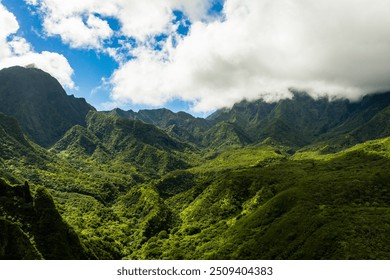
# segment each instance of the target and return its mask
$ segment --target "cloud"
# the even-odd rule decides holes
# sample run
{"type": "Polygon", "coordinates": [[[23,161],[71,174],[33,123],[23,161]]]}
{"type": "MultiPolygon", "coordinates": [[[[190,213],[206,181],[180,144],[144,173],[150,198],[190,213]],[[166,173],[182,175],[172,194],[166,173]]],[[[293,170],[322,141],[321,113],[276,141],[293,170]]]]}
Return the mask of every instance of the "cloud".
{"type": "Polygon", "coordinates": [[[16,65],[25,66],[33,64],[38,68],[44,71],[49,73],[59,81],[61,85],[67,88],[71,89],[76,88],[72,79],[73,71],[66,58],[61,54],[44,51],[40,53],[30,52],[26,53],[20,56],[11,56],[0,62],[0,68],[10,67],[16,65]]]}
{"type": "Polygon", "coordinates": [[[68,88],[74,88],[74,83],[72,79],[73,70],[64,56],[58,53],[44,52],[39,53],[35,52],[30,44],[23,38],[15,35],[19,28],[19,25],[15,16],[6,9],[0,2],[0,27],[1,25],[0,34],[0,69],[16,65],[25,66],[30,64],[34,64],[39,68],[51,74],[56,78],[57,78],[62,85],[68,88]]]}
{"type": "Polygon", "coordinates": [[[64,42],[75,48],[93,49],[108,53],[121,64],[109,80],[112,86],[111,98],[114,104],[125,103],[161,106],[174,99],[181,99],[192,103],[195,111],[209,111],[232,104],[241,100],[262,98],[272,101],[291,96],[290,88],[308,91],[313,96],[327,95],[355,100],[368,93],[390,89],[390,51],[390,2],[386,0],[282,0],[225,0],[221,17],[209,18],[209,10],[214,0],[164,0],[154,1],[120,0],[105,1],[97,0],[24,0],[37,7],[43,19],[44,31],[50,36],[60,36],[64,42]],[[191,21],[189,34],[183,37],[177,33],[177,25],[174,21],[173,10],[181,10],[191,21]],[[156,42],[153,37],[159,34],[166,34],[167,40],[156,42]],[[120,23],[119,31],[109,24],[112,18],[120,23]],[[112,41],[121,37],[116,46],[112,41]],[[134,44],[128,40],[136,40],[134,44]]]}
{"type": "Polygon", "coordinates": [[[357,99],[366,93],[390,89],[390,2],[386,0],[341,0],[337,1],[321,0],[302,0],[298,1],[284,0],[225,0],[223,21],[205,22],[199,21],[193,22],[189,35],[179,40],[175,48],[168,40],[162,52],[155,51],[141,46],[136,52],[137,59],[128,61],[115,71],[111,79],[113,86],[112,99],[117,102],[121,101],[149,105],[162,105],[170,100],[177,98],[193,102],[195,111],[208,111],[225,106],[229,106],[244,98],[250,99],[263,98],[270,101],[290,96],[290,88],[307,90],[312,96],[324,95],[357,99]]]}
{"type": "Polygon", "coordinates": [[[151,36],[169,32],[173,26],[172,21],[174,17],[172,10],[179,9],[186,11],[187,15],[194,21],[202,19],[210,6],[210,0],[166,0],[150,1],[128,0],[113,0],[109,1],[93,0],[24,0],[27,4],[38,7],[39,10],[44,19],[43,27],[48,36],[58,35],[62,38],[63,42],[68,44],[74,48],[83,48],[98,49],[102,50],[104,46],[104,42],[110,39],[114,33],[108,22],[108,18],[114,18],[118,20],[121,26],[117,35],[123,35],[128,37],[132,37],[139,41],[145,41],[151,36]]]}
{"type": "Polygon", "coordinates": [[[16,32],[19,28],[18,22],[17,21],[14,15],[7,10],[5,8],[0,1],[0,27],[1,25],[0,32],[0,61],[11,54],[10,46],[8,46],[7,41],[6,41],[9,35],[16,32]]]}
{"type": "Polygon", "coordinates": [[[44,23],[45,29],[48,35],[53,35],[60,34],[63,41],[69,45],[74,48],[101,48],[104,40],[110,38],[113,33],[107,22],[93,15],[89,15],[85,21],[85,23],[81,17],[74,16],[54,19],[50,18],[45,18],[44,23]]]}

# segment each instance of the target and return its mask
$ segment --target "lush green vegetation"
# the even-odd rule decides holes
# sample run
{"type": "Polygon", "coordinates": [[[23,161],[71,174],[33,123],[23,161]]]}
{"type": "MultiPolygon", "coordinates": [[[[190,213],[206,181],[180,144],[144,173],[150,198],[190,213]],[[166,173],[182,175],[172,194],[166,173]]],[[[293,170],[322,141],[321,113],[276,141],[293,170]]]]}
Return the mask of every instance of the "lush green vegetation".
{"type": "Polygon", "coordinates": [[[355,147],[349,151],[334,155],[326,159],[308,158],[303,160],[289,159],[281,159],[270,162],[265,159],[263,164],[226,171],[200,173],[201,167],[194,169],[193,187],[166,200],[175,215],[177,224],[168,233],[164,231],[144,244],[140,250],[129,257],[136,258],[158,258],[174,259],[178,258],[245,259],[387,259],[390,255],[389,237],[387,233],[390,228],[390,183],[388,175],[390,163],[388,158],[372,154],[372,145],[382,151],[390,152],[388,145],[390,138],[355,147]]]}
{"type": "MultiPolygon", "coordinates": [[[[45,132],[36,126],[39,131],[34,137],[25,126],[37,119],[33,112],[30,121],[24,122],[28,114],[0,115],[0,231],[0,258],[17,259],[286,259],[390,259],[390,151],[389,94],[369,96],[354,105],[345,100],[331,102],[326,99],[314,100],[298,92],[293,99],[271,104],[262,101],[250,102],[244,101],[229,109],[220,110],[207,119],[195,118],[183,112],[175,113],[165,109],[157,110],[95,112],[83,112],[85,119],[72,121],[73,126],[65,129],[59,138],[53,134],[45,143],[55,143],[49,148],[43,148],[30,140],[45,132]]],[[[8,87],[0,84],[0,92],[5,92],[8,87]]],[[[61,102],[75,103],[66,98],[61,102]]]]}
{"type": "Polygon", "coordinates": [[[76,124],[85,125],[85,117],[88,111],[95,109],[83,99],[68,96],[58,81],[48,74],[39,69],[33,68],[12,67],[0,70],[0,112],[16,118],[25,133],[36,143],[45,147],[49,147],[61,138],[66,131],[76,124]]]}
{"type": "Polygon", "coordinates": [[[12,186],[0,179],[0,224],[1,228],[0,239],[0,259],[15,259],[85,259],[96,258],[80,241],[78,236],[74,230],[65,222],[57,210],[52,197],[46,188],[39,186],[30,191],[30,187],[26,182],[24,185],[12,186]]]}
{"type": "MultiPolygon", "coordinates": [[[[291,156],[279,147],[261,145],[229,150],[211,156],[196,166],[185,170],[174,170],[156,178],[140,177],[120,172],[120,168],[132,170],[120,165],[103,166],[90,159],[66,160],[60,155],[57,172],[50,174],[44,170],[34,169],[39,182],[50,188],[60,212],[64,218],[76,231],[85,247],[97,258],[108,259],[118,258],[141,259],[353,259],[386,259],[390,257],[390,241],[388,233],[390,229],[390,182],[388,172],[390,168],[390,137],[368,142],[338,153],[325,155],[303,151],[291,156]]],[[[46,216],[49,221],[52,214],[46,216]]],[[[52,229],[57,232],[63,229],[52,229]]]]}

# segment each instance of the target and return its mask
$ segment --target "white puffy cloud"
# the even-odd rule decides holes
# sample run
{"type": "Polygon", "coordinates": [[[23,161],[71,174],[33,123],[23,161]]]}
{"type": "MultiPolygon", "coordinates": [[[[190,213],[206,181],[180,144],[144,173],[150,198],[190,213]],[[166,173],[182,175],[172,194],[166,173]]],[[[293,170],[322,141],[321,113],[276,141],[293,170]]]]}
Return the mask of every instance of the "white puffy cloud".
{"type": "Polygon", "coordinates": [[[232,104],[244,98],[248,99],[263,98],[270,101],[291,96],[290,88],[305,90],[314,96],[324,95],[357,99],[367,93],[390,89],[390,51],[390,1],[384,0],[225,0],[222,18],[209,20],[207,12],[213,0],[161,0],[155,1],[121,0],[104,1],[98,0],[24,0],[29,4],[37,6],[44,19],[44,27],[48,35],[58,35],[70,46],[78,48],[91,48],[106,52],[121,63],[110,79],[112,86],[111,98],[115,104],[130,102],[136,104],[162,106],[167,102],[176,98],[192,102],[196,111],[208,111],[232,104]],[[189,34],[183,38],[175,33],[177,26],[172,22],[175,9],[183,11],[192,22],[189,34]],[[112,38],[121,36],[135,39],[137,44],[133,45],[123,40],[123,44],[118,47],[108,43],[112,38]],[[154,36],[163,33],[169,36],[161,50],[155,50],[154,36]],[[120,29],[113,32],[106,18],[116,18],[120,24],[120,29]]]}
{"type": "Polygon", "coordinates": [[[31,52],[32,50],[31,46],[24,38],[16,36],[14,36],[11,41],[8,42],[8,44],[13,54],[17,56],[22,56],[27,54],[31,52]]]}
{"type": "Polygon", "coordinates": [[[74,88],[74,83],[72,79],[73,70],[64,56],[57,53],[45,52],[39,53],[35,52],[30,44],[23,38],[15,35],[19,28],[19,25],[15,16],[6,9],[0,2],[0,27],[1,25],[0,34],[0,69],[17,65],[24,66],[31,64],[33,64],[37,67],[49,73],[59,80],[62,85],[68,88],[74,88]]]}
{"type": "Polygon", "coordinates": [[[72,90],[75,86],[72,79],[73,71],[66,58],[61,54],[44,51],[40,53],[33,52],[29,52],[19,56],[19,55],[8,57],[0,62],[0,69],[17,65],[21,66],[25,66],[33,64],[36,67],[50,74],[58,80],[61,84],[63,86],[72,90]]]}
{"type": "Polygon", "coordinates": [[[0,1],[0,27],[1,25],[0,32],[0,61],[11,54],[10,46],[8,46],[7,41],[8,36],[13,33],[17,31],[19,27],[18,23],[14,15],[7,10],[5,8],[0,1]]]}
{"type": "Polygon", "coordinates": [[[142,104],[163,105],[164,102],[177,98],[194,102],[194,111],[207,111],[224,106],[229,106],[243,98],[252,99],[261,97],[269,101],[290,96],[290,88],[306,90],[314,96],[325,95],[355,99],[366,93],[390,89],[390,2],[386,0],[298,0],[226,0],[224,7],[224,20],[219,22],[194,22],[188,36],[180,40],[177,47],[172,47],[168,41],[163,53],[152,51],[143,47],[138,49],[137,58],[122,65],[113,75],[111,81],[113,85],[112,100],[142,104]]]}
{"type": "Polygon", "coordinates": [[[112,37],[113,32],[106,21],[104,21],[97,17],[93,15],[89,15],[85,23],[82,18],[77,16],[67,17],[54,19],[50,18],[46,18],[44,21],[45,30],[49,35],[53,35],[60,34],[63,41],[68,44],[75,48],[101,48],[103,40],[112,37]]]}
{"type": "Polygon", "coordinates": [[[150,1],[128,0],[113,0],[109,1],[95,0],[25,0],[26,3],[38,7],[44,18],[44,22],[43,26],[48,36],[59,35],[64,42],[75,48],[84,48],[103,49],[104,41],[110,39],[114,33],[108,23],[107,18],[114,18],[118,20],[121,26],[119,34],[135,38],[140,41],[144,41],[151,36],[169,32],[173,26],[172,22],[173,18],[172,10],[179,9],[186,11],[188,16],[193,20],[200,20],[205,14],[210,5],[210,0],[166,0],[150,1]]]}

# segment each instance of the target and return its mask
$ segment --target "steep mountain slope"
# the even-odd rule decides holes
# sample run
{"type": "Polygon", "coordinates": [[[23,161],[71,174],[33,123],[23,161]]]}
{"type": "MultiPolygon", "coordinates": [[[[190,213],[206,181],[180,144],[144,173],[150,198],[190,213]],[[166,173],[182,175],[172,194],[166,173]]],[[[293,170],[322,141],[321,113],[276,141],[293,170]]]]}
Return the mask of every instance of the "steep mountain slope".
{"type": "Polygon", "coordinates": [[[76,125],[66,132],[64,136],[55,144],[53,145],[52,150],[59,151],[67,151],[73,154],[76,154],[80,156],[92,156],[97,149],[103,147],[98,143],[100,142],[98,138],[86,128],[79,125],[76,125]]]}
{"type": "Polygon", "coordinates": [[[111,160],[135,164],[136,166],[145,168],[152,173],[156,173],[170,171],[177,169],[187,168],[189,166],[185,159],[184,152],[192,152],[192,147],[185,143],[179,141],[172,138],[163,131],[154,126],[138,120],[132,120],[91,111],[86,118],[86,128],[78,126],[74,127],[66,133],[64,137],[53,146],[53,151],[62,152],[66,151],[72,154],[78,153],[93,157],[106,156],[105,163],[107,163],[111,160]]]}
{"type": "MultiPolygon", "coordinates": [[[[366,95],[361,101],[354,103],[350,103],[348,107],[348,112],[349,116],[343,123],[333,129],[328,137],[334,137],[338,135],[348,133],[359,128],[367,123],[379,113],[384,110],[390,106],[390,93],[384,93],[380,94],[366,95]]],[[[382,122],[383,123],[378,123],[378,126],[385,125],[387,124],[382,122]]],[[[378,136],[373,135],[374,138],[378,136]]]]}
{"type": "Polygon", "coordinates": [[[12,117],[7,116],[1,113],[0,114],[0,158],[6,159],[25,154],[32,150],[32,147],[23,134],[16,119],[12,117]]]}
{"type": "Polygon", "coordinates": [[[7,142],[7,138],[11,141],[13,140],[26,147],[31,147],[20,128],[20,127],[16,119],[12,117],[7,116],[1,113],[0,114],[0,134],[2,138],[2,143],[7,142]]]}
{"type": "Polygon", "coordinates": [[[118,150],[122,149],[122,146],[128,144],[128,142],[133,142],[137,141],[161,149],[182,151],[185,147],[185,144],[179,142],[172,139],[164,132],[152,125],[140,121],[108,116],[104,114],[95,112],[90,112],[87,116],[87,129],[95,134],[98,138],[109,146],[113,150],[118,150]]]}
{"type": "Polygon", "coordinates": [[[293,99],[280,100],[279,102],[270,104],[261,101],[250,102],[244,101],[233,106],[231,110],[224,110],[218,111],[209,117],[209,119],[216,120],[225,120],[235,123],[245,131],[255,142],[260,142],[269,137],[282,143],[288,145],[301,147],[311,142],[317,137],[341,122],[346,118],[348,103],[347,101],[336,101],[330,102],[327,98],[315,100],[303,93],[294,93],[293,99]]]}
{"type": "Polygon", "coordinates": [[[327,133],[320,136],[317,141],[307,149],[318,148],[325,152],[329,152],[338,151],[369,140],[386,137],[390,135],[390,120],[389,116],[390,112],[390,93],[378,94],[364,97],[361,102],[350,104],[350,116],[342,123],[327,133]]]}
{"type": "Polygon", "coordinates": [[[85,125],[85,117],[88,111],[95,109],[83,99],[67,95],[57,80],[52,77],[48,74],[38,69],[18,67],[13,67],[0,70],[0,111],[7,115],[14,116],[19,122],[24,132],[33,140],[37,143],[45,147],[49,147],[62,137],[66,131],[76,124],[85,125]]]}
{"type": "Polygon", "coordinates": [[[7,259],[87,259],[94,258],[81,243],[76,233],[62,219],[55,206],[51,196],[45,188],[39,187],[35,189],[35,193],[33,196],[28,185],[20,186],[11,186],[0,179],[0,259],[7,259]]]}
{"type": "Polygon", "coordinates": [[[234,105],[232,109],[225,109],[217,111],[208,118],[217,122],[228,121],[235,124],[243,130],[255,143],[270,138],[282,144],[297,148],[303,147],[317,142],[328,141],[336,143],[343,148],[349,147],[360,142],[390,135],[381,129],[390,125],[387,121],[386,110],[390,105],[390,93],[368,95],[358,102],[351,102],[347,100],[330,100],[326,98],[314,99],[303,93],[295,92],[292,99],[285,99],[273,104],[268,104],[262,101],[249,102],[245,101],[234,105]],[[342,143],[342,138],[348,139],[342,143]]]}
{"type": "Polygon", "coordinates": [[[46,152],[41,149],[35,144],[30,141],[23,133],[17,121],[14,117],[10,117],[0,113],[0,178],[4,178],[13,183],[21,182],[20,170],[19,168],[27,165],[36,166],[44,165],[48,158],[46,152]]]}
{"type": "Polygon", "coordinates": [[[266,121],[268,117],[275,108],[277,104],[275,103],[267,103],[261,100],[251,102],[243,100],[243,102],[237,103],[230,109],[226,108],[218,110],[209,116],[206,120],[218,122],[224,121],[228,121],[236,124],[247,131],[250,136],[256,136],[259,131],[257,131],[260,123],[266,121]]]}
{"type": "Polygon", "coordinates": [[[202,143],[205,147],[218,150],[228,147],[241,147],[253,143],[249,136],[245,132],[245,131],[235,124],[227,122],[220,122],[208,130],[204,133],[202,139],[202,143]]]}

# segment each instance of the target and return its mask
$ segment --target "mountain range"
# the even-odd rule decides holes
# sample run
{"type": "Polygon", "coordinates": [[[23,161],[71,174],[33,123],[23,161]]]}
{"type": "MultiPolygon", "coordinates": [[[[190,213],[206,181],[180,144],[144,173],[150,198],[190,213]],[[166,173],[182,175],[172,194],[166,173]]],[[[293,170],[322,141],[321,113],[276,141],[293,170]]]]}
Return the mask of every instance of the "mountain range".
{"type": "Polygon", "coordinates": [[[83,99],[68,96],[59,83],[47,73],[35,68],[11,67],[0,71],[0,229],[0,258],[11,259],[371,259],[390,258],[390,207],[390,179],[388,172],[390,165],[390,93],[370,94],[355,102],[344,99],[314,98],[303,92],[293,92],[293,97],[272,103],[244,100],[232,107],[218,110],[206,118],[197,118],[185,112],[173,112],[167,109],[128,111],[117,109],[100,113],[83,99]]]}

